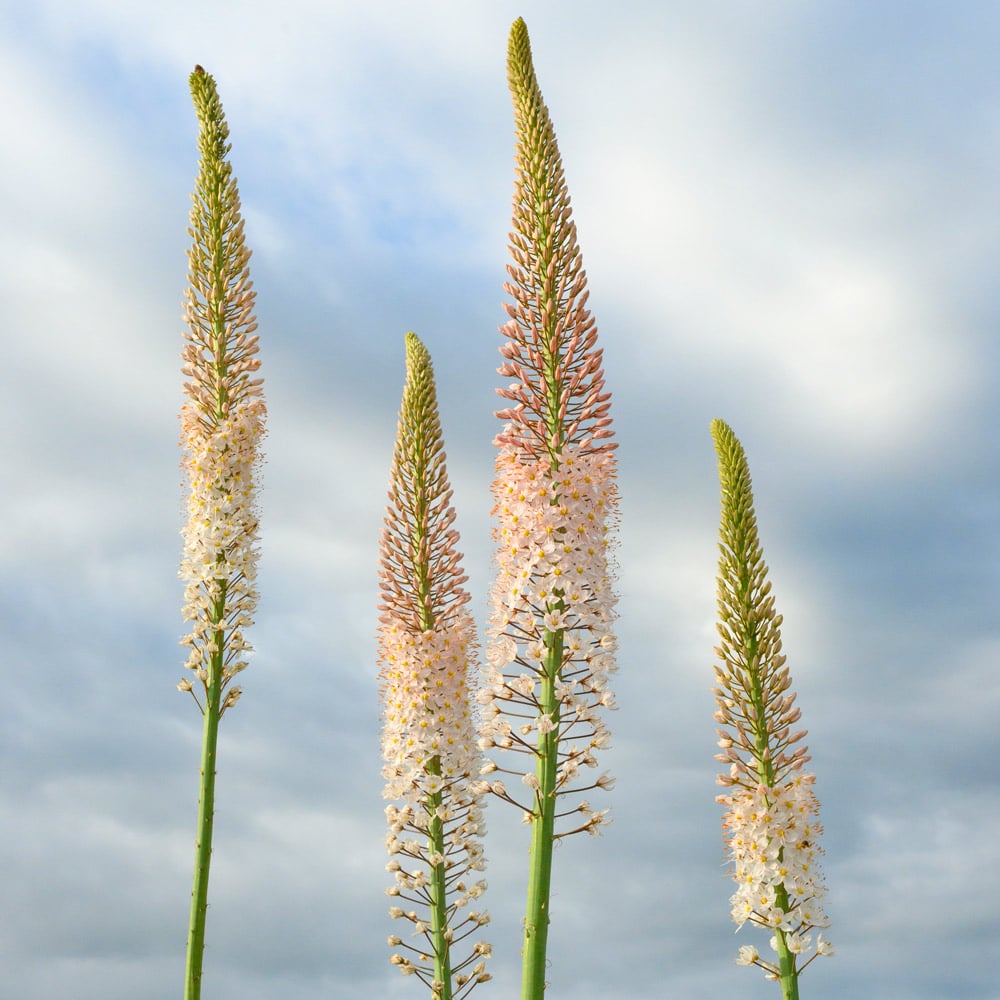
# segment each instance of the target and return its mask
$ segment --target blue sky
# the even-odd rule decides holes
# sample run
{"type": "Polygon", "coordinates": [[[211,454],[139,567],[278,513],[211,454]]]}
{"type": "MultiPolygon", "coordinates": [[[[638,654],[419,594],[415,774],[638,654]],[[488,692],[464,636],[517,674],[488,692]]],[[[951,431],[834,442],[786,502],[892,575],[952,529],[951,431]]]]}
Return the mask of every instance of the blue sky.
{"type": "MultiPolygon", "coordinates": [[[[1000,472],[996,449],[1000,239],[1000,11],[995,5],[868,2],[632,3],[613,17],[598,3],[282,3],[127,4],[118,0],[0,1],[0,89],[6,118],[0,153],[3,518],[0,524],[0,828],[2,992],[24,999],[165,1000],[181,993],[201,720],[174,688],[182,670],[179,561],[183,500],[177,443],[187,212],[197,159],[187,76],[198,62],[216,77],[230,124],[256,288],[269,423],[262,501],[261,597],[242,702],[223,724],[205,990],[216,1000],[311,1000],[420,994],[389,967],[375,653],[376,548],[403,376],[403,332],[414,329],[432,353],[475,615],[482,627],[491,572],[489,493],[513,152],[505,69],[507,30],[523,15],[561,147],[614,402],[622,499],[619,709],[612,717],[613,824],[600,840],[567,841],[556,855],[550,998],[776,997],[778,988],[733,962],[738,944],[767,942],[730,924],[716,792],[711,692],[718,489],[709,421],[725,418],[749,453],[762,539],[821,797],[834,959],[818,961],[802,979],[809,1000],[871,994],[896,1000],[999,1000],[993,964],[1000,884],[996,862],[1000,472]]],[[[493,997],[516,996],[527,837],[517,818],[495,802],[488,808],[493,997]]]]}

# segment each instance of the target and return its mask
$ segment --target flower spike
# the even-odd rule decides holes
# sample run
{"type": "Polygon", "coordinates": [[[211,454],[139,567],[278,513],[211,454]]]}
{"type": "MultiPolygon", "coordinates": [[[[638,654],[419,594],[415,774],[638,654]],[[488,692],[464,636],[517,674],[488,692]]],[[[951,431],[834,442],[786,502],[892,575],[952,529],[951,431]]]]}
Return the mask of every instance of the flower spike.
{"type": "Polygon", "coordinates": [[[430,356],[415,333],[406,334],[407,370],[380,549],[379,655],[383,717],[384,797],[403,802],[387,806],[389,866],[396,883],[387,891],[417,908],[391,907],[391,917],[408,921],[422,942],[415,948],[394,935],[388,942],[410,954],[395,952],[390,961],[431,988],[434,1000],[458,1000],[491,977],[484,970],[491,946],[480,940],[463,960],[455,961],[452,947],[490,921],[487,913],[465,909],[486,890],[485,880],[470,881],[486,865],[480,840],[485,831],[482,801],[487,789],[479,777],[481,763],[469,702],[468,673],[475,646],[474,626],[468,611],[456,531],[430,356]]]}
{"type": "Polygon", "coordinates": [[[185,999],[200,998],[214,806],[216,745],[220,718],[237,703],[242,690],[231,682],[245,669],[251,648],[244,636],[257,602],[255,585],[258,550],[257,480],[266,412],[262,394],[252,288],[237,186],[229,160],[229,133],[214,79],[198,65],[190,77],[190,88],[200,127],[198,144],[201,156],[190,217],[189,283],[184,310],[188,328],[182,357],[186,399],[180,413],[183,462],[190,485],[180,576],[185,582],[184,618],[192,622],[191,631],[181,642],[189,648],[187,666],[194,676],[183,679],[177,688],[193,695],[203,714],[203,747],[198,833],[189,931],[185,999]],[[203,702],[193,691],[196,683],[203,694],[203,702]]]}
{"type": "Polygon", "coordinates": [[[730,852],[731,873],[739,888],[731,898],[732,916],[739,928],[747,921],[774,932],[771,942],[778,963],[764,961],[752,945],[739,948],[738,965],[757,965],[781,983],[784,1000],[798,999],[798,975],[816,956],[833,954],[832,946],[819,934],[813,955],[800,965],[798,961],[812,949],[809,931],[829,925],[819,903],[826,891],[818,867],[820,827],[813,775],[801,771],[809,756],[803,741],[806,731],[793,729],[800,717],[781,646],[780,626],[758,536],[749,469],[743,448],[729,427],[719,419],[710,425],[718,460],[722,500],[717,588],[720,644],[715,651],[721,663],[715,669],[719,748],[718,760],[729,766],[728,773],[719,776],[718,783],[729,790],[717,799],[727,810],[723,823],[730,852]]]}
{"type": "Polygon", "coordinates": [[[526,24],[519,18],[511,29],[508,53],[508,75],[516,125],[515,186],[510,246],[513,262],[507,268],[510,280],[503,286],[514,301],[503,306],[512,319],[501,331],[511,339],[500,350],[505,363],[498,369],[499,375],[517,380],[496,392],[516,405],[498,412],[497,417],[509,422],[497,437],[497,444],[536,458],[547,456],[554,464],[566,449],[575,449],[579,454],[608,453],[617,446],[611,441],[610,394],[605,392],[601,350],[597,346],[597,326],[587,307],[588,290],[556,136],[536,78],[526,24]]]}
{"type": "Polygon", "coordinates": [[[522,998],[538,1000],[544,991],[553,841],[579,831],[596,835],[609,821],[607,809],[593,809],[586,800],[568,807],[562,797],[611,787],[612,778],[583,778],[611,739],[603,711],[615,707],[608,680],[615,668],[615,605],[610,554],[618,500],[609,405],[595,323],[587,308],[586,281],[555,133],[535,75],[526,25],[519,18],[509,34],[508,74],[516,128],[515,183],[507,292],[511,297],[498,374],[513,381],[497,391],[513,405],[496,413],[505,424],[497,437],[497,472],[494,488],[498,572],[493,588],[487,680],[479,698],[483,708],[481,747],[527,754],[531,765],[506,769],[491,761],[485,773],[499,771],[517,779],[517,785],[494,779],[490,788],[496,796],[521,808],[533,831],[523,957],[522,998]]]}

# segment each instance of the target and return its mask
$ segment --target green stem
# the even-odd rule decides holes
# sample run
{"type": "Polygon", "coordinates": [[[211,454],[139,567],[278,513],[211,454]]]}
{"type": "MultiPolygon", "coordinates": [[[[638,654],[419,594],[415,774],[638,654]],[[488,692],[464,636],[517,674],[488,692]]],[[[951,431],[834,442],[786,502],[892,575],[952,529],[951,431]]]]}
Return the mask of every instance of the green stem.
{"type": "MultiPolygon", "coordinates": [[[[798,972],[796,966],[796,957],[787,946],[785,931],[777,930],[776,934],[780,976],[780,982],[783,1000],[798,1000],[798,972]]],[[[787,892],[783,884],[778,884],[776,891],[776,904],[784,913],[789,911],[789,900],[787,892]]]]}
{"type": "MultiPolygon", "coordinates": [[[[200,1000],[207,910],[207,904],[213,833],[217,743],[222,704],[222,673],[224,654],[224,630],[218,629],[214,634],[216,650],[210,657],[204,714],[203,736],[197,833],[186,964],[185,1000],[200,1000]]],[[[213,606],[213,619],[217,622],[222,620],[225,605],[226,583],[220,580],[220,593],[213,606]]]]}
{"type": "MultiPolygon", "coordinates": [[[[442,992],[434,994],[434,1000],[452,1000],[452,976],[450,964],[450,944],[446,934],[449,926],[445,862],[443,862],[431,867],[430,901],[431,921],[431,933],[434,949],[435,979],[443,984],[442,992]]],[[[441,791],[429,796],[427,808],[429,818],[428,833],[428,846],[431,854],[443,857],[445,853],[443,822],[436,813],[443,800],[441,791]]],[[[434,757],[427,767],[428,773],[440,775],[440,758],[434,757]]]]}
{"type": "Polygon", "coordinates": [[[559,704],[555,696],[555,686],[562,666],[564,632],[560,630],[554,632],[545,631],[544,639],[547,650],[541,687],[541,711],[550,716],[554,724],[554,729],[538,736],[536,774],[539,785],[532,821],[532,835],[529,865],[529,877],[522,960],[522,1000],[540,1000],[544,997],[552,863],[556,801],[555,788],[557,772],[559,732],[559,704]]]}

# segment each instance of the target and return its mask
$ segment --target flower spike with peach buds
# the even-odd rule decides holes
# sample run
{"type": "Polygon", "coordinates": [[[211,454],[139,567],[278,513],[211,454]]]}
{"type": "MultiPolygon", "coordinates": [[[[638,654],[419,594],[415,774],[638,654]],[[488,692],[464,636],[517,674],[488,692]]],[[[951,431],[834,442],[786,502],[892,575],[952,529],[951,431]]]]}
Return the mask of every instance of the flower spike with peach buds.
{"type": "Polygon", "coordinates": [[[618,504],[613,434],[596,325],[587,307],[586,280],[554,130],[536,78],[526,26],[519,18],[510,29],[508,75],[516,128],[515,183],[507,292],[511,296],[499,375],[511,381],[497,392],[513,405],[496,413],[505,424],[495,439],[499,449],[494,487],[498,573],[493,587],[487,681],[480,695],[483,712],[481,747],[526,754],[529,766],[488,763],[486,773],[500,771],[516,780],[493,779],[491,789],[498,797],[521,808],[532,830],[522,972],[522,999],[539,1000],[544,994],[553,842],[578,831],[597,835],[609,821],[607,809],[592,808],[586,799],[567,804],[566,797],[613,786],[610,776],[585,777],[611,739],[604,713],[615,706],[608,679],[615,669],[615,604],[611,551],[618,504]]]}
{"type": "Polygon", "coordinates": [[[757,965],[781,985],[783,1000],[798,1000],[798,977],[817,955],[832,955],[833,947],[819,934],[814,946],[809,931],[829,925],[820,903],[826,891],[818,866],[820,825],[812,775],[801,770],[810,757],[803,742],[806,732],[793,730],[800,717],[781,646],[780,624],[758,538],[749,468],[741,443],[725,423],[717,419],[710,425],[718,460],[722,500],[717,588],[720,644],[715,651],[722,664],[715,667],[718,733],[721,752],[716,758],[730,767],[717,781],[729,790],[717,799],[727,810],[723,823],[730,852],[731,873],[738,887],[731,899],[732,917],[739,928],[748,921],[772,932],[771,944],[778,962],[764,961],[752,945],[739,948],[738,965],[757,965]]]}
{"type": "Polygon", "coordinates": [[[453,510],[430,355],[414,333],[406,334],[407,370],[380,549],[379,655],[383,716],[384,797],[400,803],[387,806],[389,866],[395,880],[387,894],[408,905],[391,907],[391,917],[409,922],[415,946],[394,935],[389,946],[400,948],[390,961],[431,988],[432,1000],[459,1000],[490,978],[484,965],[492,950],[486,942],[476,942],[464,959],[456,960],[453,948],[490,921],[487,912],[467,908],[484,893],[486,881],[473,879],[485,866],[481,838],[485,831],[482,802],[488,787],[479,777],[481,766],[467,684],[475,647],[474,627],[468,610],[453,510]]]}
{"type": "Polygon", "coordinates": [[[181,641],[189,650],[187,665],[194,676],[180,681],[179,690],[192,693],[203,714],[203,745],[198,829],[187,955],[185,1000],[200,998],[213,822],[218,729],[221,716],[236,704],[242,690],[232,682],[247,665],[248,644],[243,632],[251,623],[258,595],[255,586],[258,551],[257,480],[266,412],[258,370],[256,323],[253,316],[254,294],[248,268],[250,252],[245,243],[238,190],[229,160],[229,133],[214,79],[199,66],[190,76],[190,87],[200,127],[198,144],[201,156],[190,218],[189,282],[184,311],[188,326],[183,354],[186,400],[181,411],[181,443],[185,453],[183,463],[190,486],[180,576],[185,582],[184,617],[192,623],[190,634],[181,641]]]}

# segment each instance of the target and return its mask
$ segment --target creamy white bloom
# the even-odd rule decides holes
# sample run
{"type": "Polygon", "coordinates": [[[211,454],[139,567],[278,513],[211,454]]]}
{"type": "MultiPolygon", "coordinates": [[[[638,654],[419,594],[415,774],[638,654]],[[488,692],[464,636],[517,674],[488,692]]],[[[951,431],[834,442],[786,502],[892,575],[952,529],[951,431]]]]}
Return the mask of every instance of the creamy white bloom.
{"type": "MultiPolygon", "coordinates": [[[[762,927],[785,932],[785,944],[794,955],[807,955],[812,941],[806,932],[829,923],[819,903],[827,891],[815,859],[823,851],[815,842],[822,830],[816,817],[817,803],[812,791],[813,775],[798,773],[782,786],[769,788],[761,784],[751,791],[738,786],[717,800],[728,808],[723,824],[727,832],[732,874],[738,885],[730,901],[733,920],[740,926],[749,921],[762,927]]],[[[818,942],[815,951],[820,954],[833,953],[821,950],[818,942]]]]}
{"type": "Polygon", "coordinates": [[[467,878],[486,867],[481,838],[485,831],[483,800],[489,786],[479,778],[482,761],[472,715],[468,680],[475,653],[474,628],[468,611],[455,529],[430,357],[413,333],[406,336],[407,371],[380,550],[379,654],[382,703],[385,796],[402,804],[387,807],[387,850],[394,859],[395,884],[389,892],[418,904],[413,911],[392,910],[392,916],[411,922],[413,935],[425,939],[413,959],[392,961],[430,986],[473,961],[452,956],[452,946],[489,919],[467,911],[468,902],[485,892],[486,882],[467,878]]]}
{"type": "MultiPolygon", "coordinates": [[[[580,766],[596,764],[594,751],[609,744],[611,736],[601,710],[615,708],[608,677],[615,671],[613,624],[616,616],[609,533],[617,515],[614,455],[609,451],[580,452],[573,445],[566,449],[557,468],[547,459],[521,455],[508,446],[501,449],[494,488],[498,571],[494,585],[485,681],[477,698],[483,706],[480,747],[532,751],[538,737],[555,731],[559,737],[558,795],[568,792],[580,766]],[[543,706],[541,684],[551,643],[558,641],[562,663],[554,688],[558,711],[543,706]],[[510,720],[517,718],[516,737],[510,720]]],[[[602,823],[596,821],[589,829],[594,833],[602,823]]]]}

